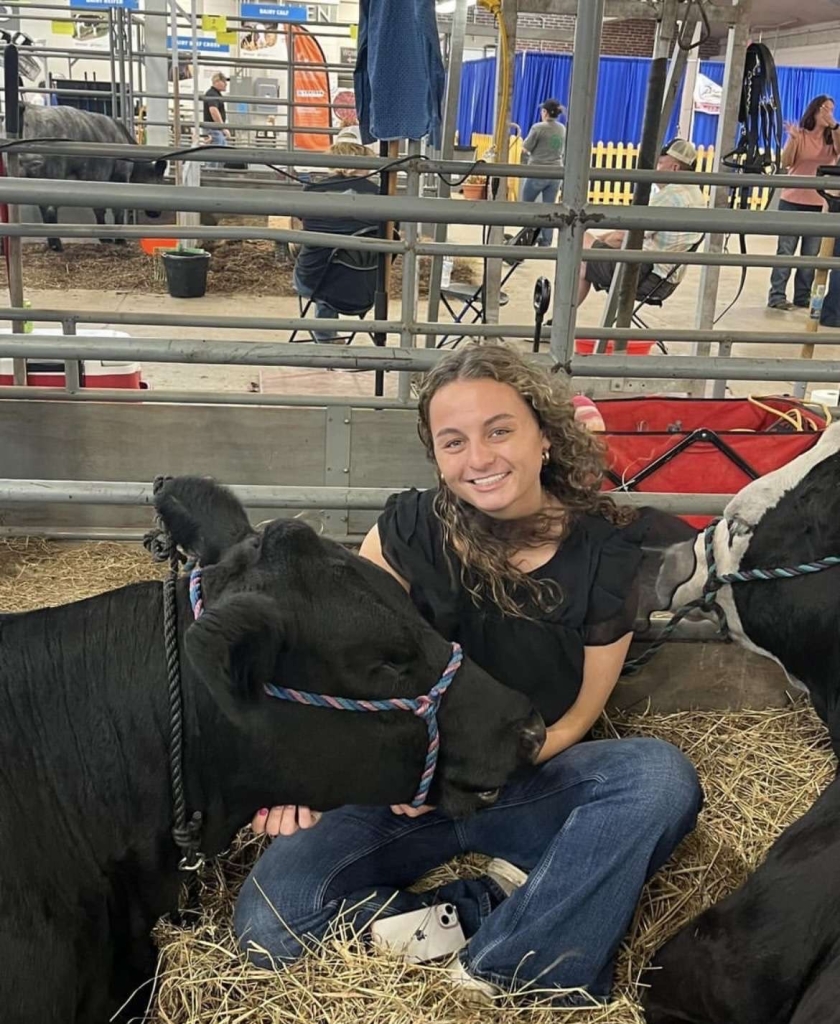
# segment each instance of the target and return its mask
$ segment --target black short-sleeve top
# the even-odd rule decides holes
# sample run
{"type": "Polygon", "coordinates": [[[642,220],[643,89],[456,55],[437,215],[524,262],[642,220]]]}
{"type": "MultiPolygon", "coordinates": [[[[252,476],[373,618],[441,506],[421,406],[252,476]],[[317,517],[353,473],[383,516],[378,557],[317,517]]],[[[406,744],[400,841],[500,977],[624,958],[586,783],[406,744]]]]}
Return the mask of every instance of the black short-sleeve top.
{"type": "Polygon", "coordinates": [[[641,556],[640,548],[622,537],[622,531],[598,515],[578,515],[553,558],[531,574],[535,579],[555,579],[563,597],[557,607],[546,613],[534,607],[527,618],[506,616],[489,600],[478,607],[461,582],[457,555],[445,550],[442,526],[432,510],[436,490],[412,490],[391,496],[377,524],[385,560],[409,583],[412,600],[429,623],[450,641],[459,641],[466,654],[500,682],[526,693],[549,725],[561,717],[575,703],[582,681],[584,647],[610,644],[632,630],[636,607],[635,581],[641,556]]]}

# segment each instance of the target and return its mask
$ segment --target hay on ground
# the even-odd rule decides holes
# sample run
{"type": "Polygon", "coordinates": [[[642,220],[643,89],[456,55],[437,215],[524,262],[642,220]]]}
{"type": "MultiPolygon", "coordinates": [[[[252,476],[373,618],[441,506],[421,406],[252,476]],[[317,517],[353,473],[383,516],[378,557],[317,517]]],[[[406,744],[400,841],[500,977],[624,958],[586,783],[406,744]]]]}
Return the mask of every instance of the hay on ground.
{"type": "MultiPolygon", "coordinates": [[[[362,1019],[368,1024],[514,1024],[525,1019],[531,1024],[644,1024],[637,1002],[643,969],[655,949],[691,917],[741,884],[785,826],[803,814],[831,778],[834,763],[824,728],[805,702],[782,710],[615,715],[603,725],[604,735],[657,736],[678,745],[697,767],[706,792],[706,805],[696,831],[685,841],[671,862],[646,887],[618,964],[615,1000],[603,1007],[565,1011],[501,1000],[492,1010],[474,1008],[449,986],[440,968],[408,966],[395,959],[365,953],[353,935],[340,927],[292,968],[275,975],[254,969],[240,958],[231,929],[231,910],[237,890],[262,846],[244,831],[227,857],[206,869],[200,881],[200,907],[185,928],[162,922],[156,933],[160,947],[159,990],[150,1020],[154,1024],[355,1024],[362,1019]]],[[[0,543],[0,610],[9,611],[61,603],[139,579],[159,576],[161,571],[139,547],[106,543],[65,546],[47,542],[18,540],[0,543]]],[[[481,872],[482,858],[473,856],[443,867],[425,880],[426,886],[442,884],[459,874],[481,872]]]]}
{"type": "MultiPolygon", "coordinates": [[[[105,281],[109,290],[133,293],[166,293],[166,286],[162,276],[154,273],[156,257],[150,257],[135,244],[120,246],[95,242],[67,243],[64,253],[50,252],[42,242],[23,245],[23,268],[24,284],[27,289],[63,290],[76,289],[101,291],[105,281]]],[[[287,297],[295,295],[292,278],[293,263],[277,261],[273,242],[257,240],[220,240],[203,242],[203,247],[211,253],[207,284],[207,294],[243,294],[287,297]]],[[[452,271],[452,281],[477,285],[480,279],[474,261],[456,257],[452,271]]],[[[419,295],[428,296],[430,257],[418,257],[419,295]]],[[[389,293],[392,299],[400,299],[402,283],[401,261],[398,257],[393,263],[389,293]]]]}

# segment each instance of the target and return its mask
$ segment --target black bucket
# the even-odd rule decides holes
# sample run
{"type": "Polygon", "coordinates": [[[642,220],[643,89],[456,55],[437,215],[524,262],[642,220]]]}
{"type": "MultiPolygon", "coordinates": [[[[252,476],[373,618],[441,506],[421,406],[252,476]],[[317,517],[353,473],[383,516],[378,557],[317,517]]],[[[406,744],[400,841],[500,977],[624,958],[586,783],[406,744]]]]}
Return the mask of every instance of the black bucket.
{"type": "Polygon", "coordinates": [[[162,257],[164,264],[168,290],[171,297],[185,298],[200,297],[205,295],[210,254],[203,250],[191,249],[164,253],[162,257]]]}

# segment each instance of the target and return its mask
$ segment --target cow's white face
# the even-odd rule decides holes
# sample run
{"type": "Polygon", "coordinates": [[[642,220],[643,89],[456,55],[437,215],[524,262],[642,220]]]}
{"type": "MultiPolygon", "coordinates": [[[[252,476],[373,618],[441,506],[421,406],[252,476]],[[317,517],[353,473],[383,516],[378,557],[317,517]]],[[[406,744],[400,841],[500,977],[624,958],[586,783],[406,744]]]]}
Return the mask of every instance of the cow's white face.
{"type": "Polygon", "coordinates": [[[783,496],[801,483],[805,477],[814,467],[840,450],[840,420],[831,425],[821,436],[816,445],[786,465],[750,483],[740,490],[725,507],[724,514],[726,519],[740,526],[742,530],[753,532],[766,512],[776,506],[783,496]]]}

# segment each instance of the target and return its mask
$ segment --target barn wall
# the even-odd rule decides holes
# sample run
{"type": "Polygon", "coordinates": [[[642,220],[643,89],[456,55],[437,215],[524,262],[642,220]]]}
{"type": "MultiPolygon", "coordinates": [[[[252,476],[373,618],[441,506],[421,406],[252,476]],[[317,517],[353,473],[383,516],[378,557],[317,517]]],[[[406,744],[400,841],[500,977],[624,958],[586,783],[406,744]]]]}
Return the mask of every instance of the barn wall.
{"type": "MultiPolygon", "coordinates": [[[[150,482],[159,474],[209,474],[228,484],[299,486],[426,487],[435,480],[416,434],[416,413],[412,410],[367,410],[265,407],[201,406],[0,401],[0,478],[24,480],[135,481],[150,482]]],[[[73,503],[34,506],[12,505],[0,509],[0,526],[101,526],[147,528],[152,521],[148,507],[85,505],[73,503]]],[[[332,531],[358,533],[373,523],[375,513],[351,513],[349,522],[332,512],[332,531]]],[[[254,509],[255,521],[276,515],[276,511],[254,509]]]]}

